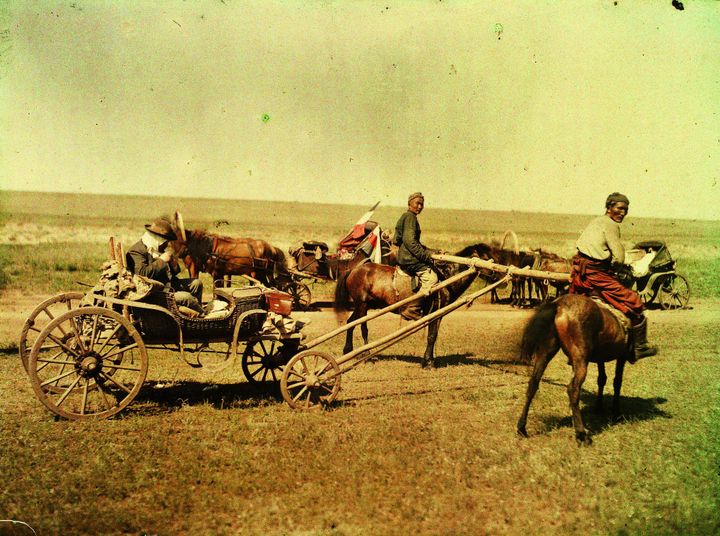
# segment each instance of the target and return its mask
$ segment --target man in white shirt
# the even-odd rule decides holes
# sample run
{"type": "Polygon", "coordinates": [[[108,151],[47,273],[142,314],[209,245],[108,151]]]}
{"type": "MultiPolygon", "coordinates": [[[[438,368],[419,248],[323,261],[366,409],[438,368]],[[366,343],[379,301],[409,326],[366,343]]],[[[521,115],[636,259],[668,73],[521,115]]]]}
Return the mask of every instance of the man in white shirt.
{"type": "Polygon", "coordinates": [[[629,198],[618,192],[614,192],[606,199],[606,214],[592,220],[583,232],[577,242],[577,253],[573,259],[570,293],[589,295],[598,295],[605,301],[625,314],[631,320],[634,339],[634,355],[629,360],[632,364],[638,359],[657,354],[657,348],[647,343],[647,322],[644,313],[644,305],[638,293],[624,286],[618,279],[613,267],[618,264],[624,264],[625,252],[620,237],[620,225],[629,211],[629,198]]]}

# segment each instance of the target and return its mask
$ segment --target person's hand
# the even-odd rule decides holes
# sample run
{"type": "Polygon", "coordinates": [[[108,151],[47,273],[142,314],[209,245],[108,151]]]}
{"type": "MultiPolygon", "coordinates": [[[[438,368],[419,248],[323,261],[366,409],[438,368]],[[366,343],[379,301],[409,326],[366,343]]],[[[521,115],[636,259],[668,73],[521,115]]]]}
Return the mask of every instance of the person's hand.
{"type": "Polygon", "coordinates": [[[174,252],[172,248],[168,247],[161,253],[160,258],[167,263],[168,263],[172,260],[174,256],[174,252]]]}

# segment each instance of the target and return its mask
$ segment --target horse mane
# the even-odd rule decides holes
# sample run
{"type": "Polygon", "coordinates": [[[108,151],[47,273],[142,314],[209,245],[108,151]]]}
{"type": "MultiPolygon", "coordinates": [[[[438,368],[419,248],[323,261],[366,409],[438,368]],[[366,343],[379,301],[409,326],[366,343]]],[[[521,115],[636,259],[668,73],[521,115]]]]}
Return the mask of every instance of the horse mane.
{"type": "Polygon", "coordinates": [[[212,252],[213,247],[214,235],[212,235],[203,229],[187,230],[186,233],[187,240],[185,242],[185,247],[189,255],[194,258],[205,261],[212,252]]]}

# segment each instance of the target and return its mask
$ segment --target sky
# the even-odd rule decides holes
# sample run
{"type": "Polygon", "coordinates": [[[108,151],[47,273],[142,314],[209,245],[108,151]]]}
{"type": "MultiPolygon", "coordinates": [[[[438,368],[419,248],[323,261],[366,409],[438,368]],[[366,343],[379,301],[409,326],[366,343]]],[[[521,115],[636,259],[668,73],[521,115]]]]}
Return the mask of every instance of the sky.
{"type": "Polygon", "coordinates": [[[592,214],[602,212],[606,196],[615,190],[627,194],[634,216],[720,220],[720,1],[685,0],[682,12],[668,0],[384,1],[201,0],[193,1],[58,1],[6,0],[0,4],[0,189],[272,200],[403,206],[410,192],[423,191],[427,207],[592,214]]]}

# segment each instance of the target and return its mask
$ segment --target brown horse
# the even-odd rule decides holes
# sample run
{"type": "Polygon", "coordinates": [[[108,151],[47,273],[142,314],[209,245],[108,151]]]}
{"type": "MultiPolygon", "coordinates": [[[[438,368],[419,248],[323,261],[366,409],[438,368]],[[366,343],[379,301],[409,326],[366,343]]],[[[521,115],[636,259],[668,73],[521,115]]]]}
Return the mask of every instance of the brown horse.
{"type": "MultiPolygon", "coordinates": [[[[365,262],[339,278],[336,285],[335,296],[335,310],[347,309],[351,300],[355,307],[347,321],[348,323],[367,315],[368,309],[392,305],[414,294],[409,287],[401,291],[397,290],[394,284],[395,267],[365,262]]],[[[458,299],[474,280],[478,272],[476,272],[435,293],[423,305],[424,314],[442,307],[458,299]]],[[[422,363],[423,367],[434,366],[434,347],[438,334],[441,318],[429,323],[426,349],[422,363]]],[[[475,244],[467,247],[454,255],[464,257],[476,257],[489,260],[488,251],[486,244],[475,244]]],[[[441,281],[457,274],[466,267],[453,263],[436,263],[441,281]]],[[[353,328],[347,332],[343,354],[351,352],[353,348],[353,328]]],[[[361,331],[364,342],[368,343],[368,326],[364,322],[361,326],[361,331]]]]}
{"type": "Polygon", "coordinates": [[[590,434],[584,425],[579,407],[581,387],[586,377],[589,362],[598,364],[598,408],[602,409],[603,392],[607,379],[604,363],[616,360],[614,383],[613,414],[618,415],[624,367],[629,355],[625,329],[615,315],[606,307],[585,296],[568,294],[542,305],[529,321],[525,329],[521,345],[521,360],[532,363],[533,369],[527,390],[525,404],[517,424],[517,432],[527,438],[526,424],[529,408],[547,365],[560,349],[565,353],[573,370],[573,377],[567,388],[576,438],[579,444],[589,445],[591,441],[590,434]]]}
{"type": "Polygon", "coordinates": [[[186,230],[182,233],[178,232],[178,239],[172,243],[175,250],[186,266],[191,277],[196,278],[199,272],[210,273],[214,281],[232,275],[248,275],[269,286],[273,285],[277,275],[287,274],[286,258],[282,251],[263,240],[248,238],[235,238],[213,234],[202,230],[186,230]]]}
{"type": "MultiPolygon", "coordinates": [[[[572,265],[571,261],[556,254],[538,249],[539,257],[538,262],[534,269],[544,271],[570,274],[572,265]]],[[[540,300],[544,302],[549,300],[549,287],[554,286],[556,297],[566,293],[569,287],[569,282],[551,281],[547,282],[536,280],[534,281],[540,300]]]]}

